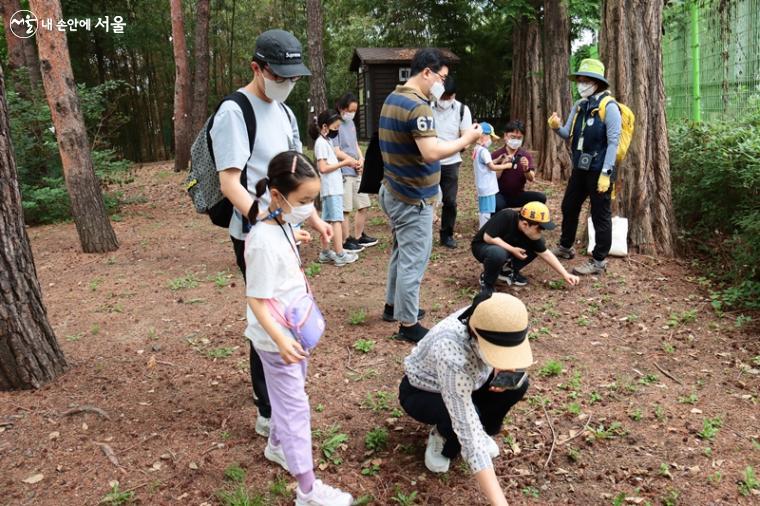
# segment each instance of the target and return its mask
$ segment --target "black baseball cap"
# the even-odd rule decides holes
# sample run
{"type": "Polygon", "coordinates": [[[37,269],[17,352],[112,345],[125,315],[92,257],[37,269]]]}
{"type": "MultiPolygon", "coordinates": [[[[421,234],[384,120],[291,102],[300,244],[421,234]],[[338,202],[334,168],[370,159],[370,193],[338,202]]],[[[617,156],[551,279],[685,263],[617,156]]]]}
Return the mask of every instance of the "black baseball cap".
{"type": "Polygon", "coordinates": [[[272,29],[261,34],[257,39],[253,58],[266,62],[273,73],[278,76],[286,78],[312,75],[310,71],[303,63],[302,46],[293,34],[287,31],[278,29],[272,29]]]}

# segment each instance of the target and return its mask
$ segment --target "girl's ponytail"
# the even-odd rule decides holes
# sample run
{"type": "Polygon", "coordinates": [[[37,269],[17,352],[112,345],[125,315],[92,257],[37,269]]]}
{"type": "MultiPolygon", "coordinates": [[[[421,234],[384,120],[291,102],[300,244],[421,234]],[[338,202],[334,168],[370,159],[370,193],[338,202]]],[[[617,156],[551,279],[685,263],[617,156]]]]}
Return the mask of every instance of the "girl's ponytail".
{"type": "Polygon", "coordinates": [[[321,112],[318,116],[314,116],[309,125],[309,134],[312,139],[316,141],[321,135],[321,130],[322,126],[331,124],[340,119],[340,115],[337,110],[329,109],[321,112]]]}
{"type": "Polygon", "coordinates": [[[259,203],[261,198],[265,193],[269,183],[269,178],[265,177],[257,182],[255,186],[256,195],[253,203],[248,212],[247,218],[249,222],[252,226],[256,224],[257,219],[259,212],[259,203]]]}
{"type": "Polygon", "coordinates": [[[316,114],[309,123],[308,128],[308,132],[310,137],[315,141],[320,137],[321,133],[320,128],[318,124],[318,119],[316,114]]]}

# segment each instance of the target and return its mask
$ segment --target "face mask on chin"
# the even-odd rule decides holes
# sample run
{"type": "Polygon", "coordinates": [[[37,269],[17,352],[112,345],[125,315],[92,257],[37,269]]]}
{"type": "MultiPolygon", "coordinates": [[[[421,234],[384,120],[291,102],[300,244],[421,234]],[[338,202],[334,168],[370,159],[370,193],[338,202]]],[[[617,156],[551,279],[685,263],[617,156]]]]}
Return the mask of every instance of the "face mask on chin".
{"type": "Polygon", "coordinates": [[[593,95],[597,87],[595,83],[581,82],[577,82],[577,89],[580,96],[585,99],[593,95]]]}
{"type": "Polygon", "coordinates": [[[295,86],[295,82],[287,79],[281,83],[269,79],[264,76],[264,92],[268,99],[283,103],[285,101],[295,86]]]}

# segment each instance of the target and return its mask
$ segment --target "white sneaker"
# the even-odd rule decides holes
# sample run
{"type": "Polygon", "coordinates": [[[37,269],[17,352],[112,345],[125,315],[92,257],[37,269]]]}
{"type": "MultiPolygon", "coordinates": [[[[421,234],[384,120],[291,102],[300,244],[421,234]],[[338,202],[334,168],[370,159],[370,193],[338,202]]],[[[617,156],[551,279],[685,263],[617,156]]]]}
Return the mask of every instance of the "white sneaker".
{"type": "Polygon", "coordinates": [[[436,473],[446,473],[449,469],[450,463],[450,459],[442,455],[442,452],[445,441],[434,426],[431,430],[427,443],[425,454],[425,464],[429,471],[436,473]]]}
{"type": "Polygon", "coordinates": [[[344,250],[343,254],[335,254],[334,263],[337,266],[343,266],[347,264],[355,262],[358,258],[357,254],[344,250]]]}
{"type": "Polygon", "coordinates": [[[324,250],[319,253],[318,259],[318,263],[333,263],[337,255],[333,250],[324,250]]]}
{"type": "Polygon", "coordinates": [[[264,451],[264,455],[268,460],[281,466],[285,471],[289,472],[286,460],[281,446],[275,446],[268,440],[264,451]]]}
{"type": "Polygon", "coordinates": [[[312,490],[307,494],[304,494],[298,486],[295,506],[350,506],[353,501],[353,497],[349,494],[331,486],[325,484],[319,478],[314,482],[312,490]]]}
{"type": "Polygon", "coordinates": [[[270,418],[268,418],[258,415],[256,420],[255,427],[255,432],[260,435],[264,437],[268,437],[270,432],[270,418]]]}
{"type": "Polygon", "coordinates": [[[487,435],[487,442],[486,440],[487,448],[488,452],[491,458],[495,458],[499,456],[500,452],[500,449],[497,442],[491,437],[487,435]]]}

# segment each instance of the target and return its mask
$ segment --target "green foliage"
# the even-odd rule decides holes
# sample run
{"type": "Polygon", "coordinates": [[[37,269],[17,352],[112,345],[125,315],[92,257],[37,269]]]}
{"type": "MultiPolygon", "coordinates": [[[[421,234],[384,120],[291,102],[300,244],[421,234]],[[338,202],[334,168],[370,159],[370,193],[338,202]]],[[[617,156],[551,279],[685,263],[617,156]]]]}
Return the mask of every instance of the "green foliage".
{"type": "Polygon", "coordinates": [[[713,277],[726,284],[723,293],[714,298],[720,306],[760,308],[760,283],[758,279],[760,260],[760,97],[752,97],[746,114],[733,120],[696,124],[675,123],[669,130],[672,192],[678,226],[682,237],[690,247],[703,254],[713,277]]]}
{"type": "Polygon", "coordinates": [[[112,487],[111,491],[101,499],[100,504],[107,504],[113,506],[119,506],[131,503],[134,499],[134,491],[121,491],[117,482],[112,487]]]}
{"type": "Polygon", "coordinates": [[[561,374],[563,367],[561,363],[557,361],[553,360],[548,360],[545,364],[538,372],[539,375],[545,377],[552,377],[561,374]]]}
{"type": "Polygon", "coordinates": [[[706,440],[713,440],[722,425],[722,417],[716,417],[714,418],[708,418],[703,420],[703,428],[698,434],[699,437],[706,440]]]}
{"type": "Polygon", "coordinates": [[[381,427],[376,427],[367,433],[365,437],[365,445],[368,450],[375,451],[381,450],[386,448],[388,441],[388,432],[385,428],[381,427]]]}
{"type": "Polygon", "coordinates": [[[357,325],[363,325],[366,321],[367,314],[365,308],[361,308],[352,311],[349,315],[349,324],[356,326],[357,325]]]}
{"type": "Polygon", "coordinates": [[[417,502],[418,495],[418,491],[413,491],[408,494],[404,493],[399,486],[396,486],[396,493],[392,498],[391,496],[391,501],[395,502],[400,506],[411,506],[417,502]]]}
{"type": "Polygon", "coordinates": [[[309,277],[313,277],[319,274],[320,274],[321,270],[321,264],[320,264],[316,262],[312,262],[307,266],[306,266],[304,270],[305,274],[309,277]]]}
{"type": "Polygon", "coordinates": [[[753,466],[747,466],[744,471],[742,479],[739,483],[738,486],[739,493],[744,496],[747,496],[751,495],[753,490],[760,490],[760,482],[757,478],[753,466]]]}
{"type": "MultiPolygon", "coordinates": [[[[49,108],[40,90],[31,96],[19,94],[14,88],[14,81],[9,80],[6,92],[12,141],[22,199],[25,222],[32,225],[62,221],[70,218],[70,202],[63,176],[63,171],[49,108]]],[[[119,128],[123,123],[123,117],[113,112],[115,96],[129,85],[122,81],[109,81],[93,87],[77,86],[80,102],[92,149],[91,155],[95,172],[103,184],[117,183],[123,180],[130,163],[121,159],[105,138],[106,134],[119,128]]],[[[118,211],[118,197],[105,193],[104,197],[107,210],[111,213],[118,211]]]]}
{"type": "Polygon", "coordinates": [[[374,348],[375,342],[374,340],[361,338],[356,341],[353,346],[356,350],[366,354],[370,352],[374,348]]]}
{"type": "Polygon", "coordinates": [[[234,482],[243,482],[245,479],[246,471],[237,464],[233,464],[225,469],[224,474],[225,479],[234,482]]]}
{"type": "Polygon", "coordinates": [[[386,411],[390,410],[389,402],[391,395],[386,391],[368,392],[361,406],[370,409],[374,412],[386,411]]]}
{"type": "Polygon", "coordinates": [[[196,288],[199,282],[195,274],[191,273],[170,280],[168,283],[169,290],[175,291],[183,289],[196,288]]]}
{"type": "Polygon", "coordinates": [[[340,432],[341,429],[339,425],[333,425],[323,430],[314,430],[315,439],[319,440],[320,449],[323,455],[327,460],[335,465],[340,465],[343,461],[339,453],[344,447],[349,438],[347,434],[340,432]]]}

